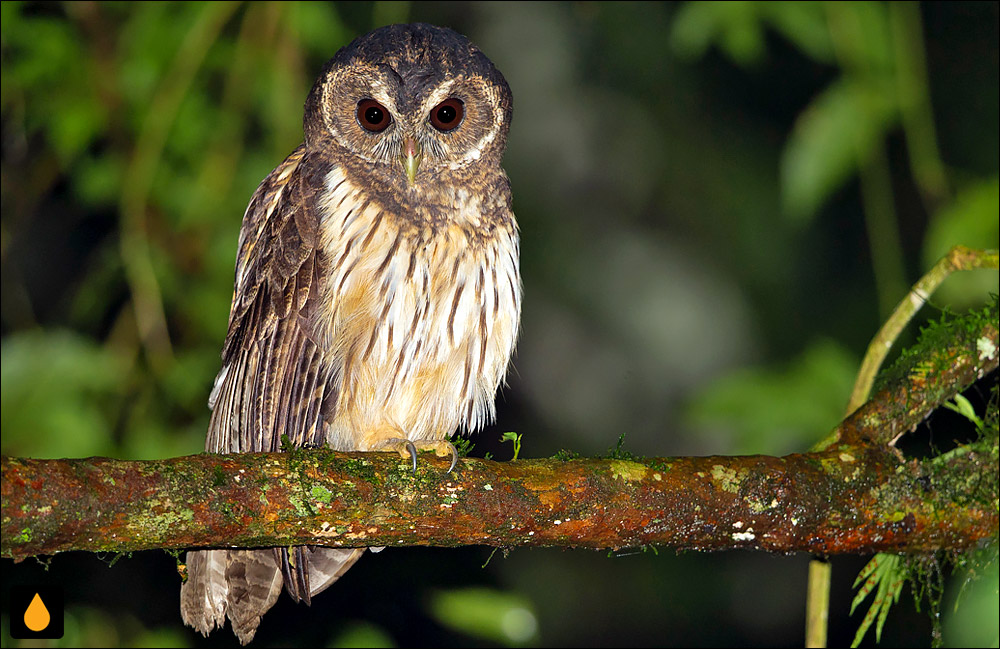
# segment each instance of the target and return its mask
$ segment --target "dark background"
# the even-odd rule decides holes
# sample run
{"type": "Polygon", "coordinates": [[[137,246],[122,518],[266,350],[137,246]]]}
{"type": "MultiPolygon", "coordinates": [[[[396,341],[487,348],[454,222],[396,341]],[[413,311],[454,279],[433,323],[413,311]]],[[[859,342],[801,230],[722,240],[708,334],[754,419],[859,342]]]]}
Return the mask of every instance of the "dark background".
{"type": "MultiPolygon", "coordinates": [[[[421,21],[450,26],[476,42],[506,76],[515,96],[515,113],[506,160],[522,235],[523,331],[496,425],[479,434],[474,454],[510,458],[500,433],[523,432],[522,457],[545,457],[565,448],[587,456],[607,452],[624,432],[626,450],[647,456],[798,452],[809,448],[840,419],[864,347],[907,287],[953,244],[998,247],[998,5],[994,3],[772,3],[670,4],[528,3],[175,4],[3,2],[2,24],[2,451],[16,456],[158,458],[200,452],[208,417],[206,403],[225,333],[240,217],[257,183],[301,141],[302,102],[322,64],[352,38],[384,23],[421,21]]],[[[265,617],[254,646],[304,645],[802,646],[807,557],[751,553],[597,552],[514,549],[508,553],[472,549],[394,549],[365,558],[309,608],[282,601],[265,617]]],[[[204,640],[179,622],[176,559],[160,551],[128,556],[60,555],[45,563],[4,561],[4,646],[18,646],[7,634],[7,585],[37,578],[66,588],[66,637],[54,646],[231,645],[228,629],[204,640]]],[[[952,606],[965,574],[948,581],[942,610],[946,645],[998,643],[996,563],[952,606]]],[[[836,557],[831,602],[831,647],[850,643],[862,614],[848,618],[852,580],[867,558],[836,557]]],[[[949,280],[919,317],[982,304],[997,287],[997,273],[982,270],[949,280]]],[[[883,646],[929,645],[932,625],[925,606],[916,614],[908,589],[885,623],[883,646]]],[[[928,435],[945,445],[959,423],[934,417],[928,435]]]]}

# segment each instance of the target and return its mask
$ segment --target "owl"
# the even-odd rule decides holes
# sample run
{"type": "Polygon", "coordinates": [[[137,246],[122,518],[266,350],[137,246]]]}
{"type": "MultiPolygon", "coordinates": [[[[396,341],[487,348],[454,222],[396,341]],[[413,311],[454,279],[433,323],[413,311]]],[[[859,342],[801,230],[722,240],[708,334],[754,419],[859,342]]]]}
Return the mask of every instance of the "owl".
{"type": "MultiPolygon", "coordinates": [[[[360,451],[391,449],[415,457],[416,448],[455,455],[448,437],[478,429],[495,418],[495,396],[514,350],[520,319],[519,233],[512,210],[509,181],[501,165],[512,114],[512,97],[505,79],[484,54],[459,33],[424,23],[380,28],[343,47],[325,66],[305,102],[304,141],[258,186],[245,213],[239,238],[234,292],[221,367],[208,401],[212,412],[205,450],[220,453],[279,451],[284,434],[296,445],[360,451]]],[[[293,599],[307,603],[343,575],[362,555],[365,549],[301,548],[191,551],[187,556],[188,578],[180,590],[183,621],[206,635],[229,619],[241,643],[248,643],[283,587],[293,599]]]]}

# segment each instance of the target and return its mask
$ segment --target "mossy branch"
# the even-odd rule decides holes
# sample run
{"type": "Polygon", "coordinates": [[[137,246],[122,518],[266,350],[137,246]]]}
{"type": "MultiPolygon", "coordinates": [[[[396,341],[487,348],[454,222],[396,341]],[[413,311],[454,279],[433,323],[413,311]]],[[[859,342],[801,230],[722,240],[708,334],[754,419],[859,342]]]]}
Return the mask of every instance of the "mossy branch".
{"type": "MultiPolygon", "coordinates": [[[[869,397],[879,371],[889,351],[905,327],[942,282],[954,272],[981,269],[997,269],[1000,264],[1000,257],[997,250],[977,250],[959,245],[954,247],[943,257],[912,287],[874,337],[868,347],[848,402],[847,413],[851,413],[864,404],[869,397]]],[[[807,607],[806,647],[826,647],[826,625],[831,577],[831,565],[820,555],[810,562],[807,607]]],[[[913,365],[917,377],[927,374],[929,370],[941,368],[946,362],[939,355],[930,354],[931,359],[936,356],[936,367],[913,365]]],[[[841,439],[840,430],[836,430],[833,434],[814,446],[813,451],[824,450],[841,439]]],[[[951,337],[946,325],[939,323],[936,328],[938,338],[947,342],[951,337]]],[[[994,309],[983,314],[987,321],[997,323],[997,313],[994,309]]],[[[908,367],[908,353],[895,363],[897,368],[908,367]]],[[[928,335],[922,340],[924,347],[934,346],[933,336],[928,335]]],[[[966,323],[966,330],[978,331],[977,323],[966,323]]],[[[882,440],[894,444],[895,436],[887,439],[882,440]]],[[[911,350],[910,354],[920,354],[911,350]]]]}
{"type": "Polygon", "coordinates": [[[764,456],[636,459],[552,459],[509,462],[463,459],[449,475],[446,460],[425,456],[414,476],[410,462],[392,454],[296,450],[290,453],[192,456],[159,461],[123,461],[100,458],[66,460],[2,459],[2,556],[16,559],[71,550],[126,551],[156,548],[281,546],[307,544],[341,547],[377,545],[438,545],[546,546],[608,548],[653,545],[684,549],[752,549],[822,553],[923,552],[946,548],[962,550],[998,533],[998,464],[996,442],[921,461],[903,459],[887,441],[914,427],[942,402],[998,366],[998,332],[996,307],[960,320],[918,357],[906,357],[910,365],[836,428],[837,442],[818,452],[778,457],[764,456]]]}

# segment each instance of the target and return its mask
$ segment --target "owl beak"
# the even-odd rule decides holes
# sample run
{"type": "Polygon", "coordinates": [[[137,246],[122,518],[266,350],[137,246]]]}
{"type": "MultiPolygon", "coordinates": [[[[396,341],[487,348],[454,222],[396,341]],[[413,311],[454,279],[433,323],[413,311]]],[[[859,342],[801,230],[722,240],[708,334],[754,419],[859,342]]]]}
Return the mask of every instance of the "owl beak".
{"type": "Polygon", "coordinates": [[[402,159],[409,185],[415,184],[415,177],[419,166],[422,160],[422,151],[420,145],[413,136],[407,136],[404,138],[402,159]]]}

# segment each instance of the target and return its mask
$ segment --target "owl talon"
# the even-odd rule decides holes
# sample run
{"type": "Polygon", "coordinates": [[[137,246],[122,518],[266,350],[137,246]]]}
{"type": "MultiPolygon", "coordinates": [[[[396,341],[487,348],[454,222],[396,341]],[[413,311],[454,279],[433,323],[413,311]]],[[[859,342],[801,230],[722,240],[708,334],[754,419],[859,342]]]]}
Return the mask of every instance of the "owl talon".
{"type": "Polygon", "coordinates": [[[446,443],[451,456],[451,462],[448,470],[446,474],[451,474],[458,462],[459,456],[457,449],[450,441],[446,443]]]}
{"type": "Polygon", "coordinates": [[[457,465],[459,458],[457,448],[448,440],[420,440],[412,441],[401,438],[396,438],[383,441],[372,450],[395,451],[404,459],[410,458],[412,462],[412,470],[415,476],[417,467],[417,457],[418,451],[433,451],[437,457],[451,456],[451,462],[445,474],[450,474],[457,465]]]}
{"type": "Polygon", "coordinates": [[[451,442],[446,440],[421,442],[418,440],[418,445],[421,450],[432,450],[437,457],[442,457],[451,456],[451,462],[447,471],[446,475],[451,473],[456,466],[459,458],[458,452],[455,446],[451,442]]]}
{"type": "Polygon", "coordinates": [[[417,465],[417,450],[415,445],[411,441],[407,440],[406,442],[405,449],[409,454],[412,460],[412,469],[413,475],[416,475],[417,465]]]}

